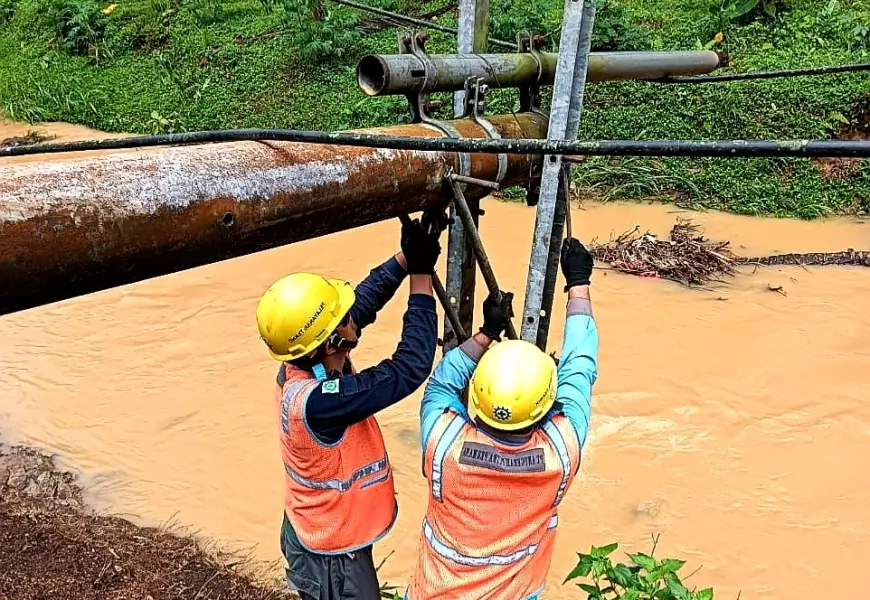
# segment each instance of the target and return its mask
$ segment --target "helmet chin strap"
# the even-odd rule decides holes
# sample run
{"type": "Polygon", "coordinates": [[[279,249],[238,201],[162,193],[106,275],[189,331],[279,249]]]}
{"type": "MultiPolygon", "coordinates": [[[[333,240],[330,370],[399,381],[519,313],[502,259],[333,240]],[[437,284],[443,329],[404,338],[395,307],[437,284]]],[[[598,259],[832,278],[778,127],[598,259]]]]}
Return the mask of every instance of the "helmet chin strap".
{"type": "Polygon", "coordinates": [[[327,338],[327,343],[337,350],[351,350],[358,346],[358,340],[349,340],[342,337],[338,332],[334,332],[327,338]]]}
{"type": "MultiPolygon", "coordinates": [[[[358,340],[348,340],[344,338],[337,332],[333,332],[327,339],[327,343],[334,348],[338,350],[351,350],[357,347],[358,343],[358,340]]],[[[312,366],[312,372],[318,380],[323,381],[329,378],[330,374],[322,362],[312,366]]]]}

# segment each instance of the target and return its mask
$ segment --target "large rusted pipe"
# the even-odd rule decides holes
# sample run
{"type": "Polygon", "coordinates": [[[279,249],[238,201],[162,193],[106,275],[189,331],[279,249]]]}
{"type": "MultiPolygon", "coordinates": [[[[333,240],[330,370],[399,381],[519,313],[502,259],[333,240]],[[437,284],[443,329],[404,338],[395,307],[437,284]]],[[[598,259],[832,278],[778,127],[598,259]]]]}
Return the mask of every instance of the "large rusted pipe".
{"type": "MultiPolygon", "coordinates": [[[[159,147],[146,150],[52,162],[0,162],[0,310],[2,314],[384,220],[439,204],[442,200],[442,179],[449,169],[459,170],[457,153],[404,151],[355,147],[275,142],[239,142],[193,146],[159,147]]],[[[546,134],[546,119],[533,113],[492,117],[490,121],[504,138],[541,138],[546,134]]],[[[539,171],[539,157],[509,154],[505,185],[526,182],[539,171]]],[[[382,135],[439,137],[445,135],[432,125],[416,124],[364,131],[382,135]]],[[[471,177],[493,180],[498,172],[497,154],[471,154],[471,177]]],[[[463,137],[486,138],[486,132],[473,120],[452,121],[463,137]]],[[[469,187],[468,194],[484,194],[485,189],[469,187]]]]}
{"type": "MultiPolygon", "coordinates": [[[[357,65],[358,86],[369,96],[401,95],[462,90],[468,77],[482,78],[484,83],[491,87],[520,87],[534,84],[553,85],[558,53],[540,53],[540,80],[538,61],[531,53],[509,54],[483,54],[433,55],[429,57],[430,69],[428,75],[420,59],[411,54],[381,55],[376,54],[364,56],[357,65]]],[[[587,81],[608,81],[626,79],[649,79],[710,73],[720,67],[722,58],[714,51],[678,51],[674,52],[607,52],[590,54],[587,81]]]]}

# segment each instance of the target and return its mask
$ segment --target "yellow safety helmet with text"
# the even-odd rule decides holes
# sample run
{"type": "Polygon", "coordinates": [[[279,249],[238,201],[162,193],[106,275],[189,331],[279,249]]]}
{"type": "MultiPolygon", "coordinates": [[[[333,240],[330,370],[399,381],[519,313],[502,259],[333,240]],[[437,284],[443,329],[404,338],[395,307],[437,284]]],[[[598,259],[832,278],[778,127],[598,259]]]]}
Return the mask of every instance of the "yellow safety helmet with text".
{"type": "Polygon", "coordinates": [[[355,301],[355,292],[348,282],[336,279],[327,279],[311,273],[294,273],[280,279],[271,285],[262,296],[257,306],[256,315],[260,336],[266,344],[272,357],[281,361],[292,360],[305,356],[320,346],[339,325],[355,301]]]}
{"type": "Polygon", "coordinates": [[[515,431],[532,425],[542,419],[552,407],[555,401],[557,385],[557,371],[554,360],[532,343],[520,340],[506,340],[489,349],[482,357],[471,378],[469,386],[469,397],[479,419],[488,425],[500,430],[515,431]]]}

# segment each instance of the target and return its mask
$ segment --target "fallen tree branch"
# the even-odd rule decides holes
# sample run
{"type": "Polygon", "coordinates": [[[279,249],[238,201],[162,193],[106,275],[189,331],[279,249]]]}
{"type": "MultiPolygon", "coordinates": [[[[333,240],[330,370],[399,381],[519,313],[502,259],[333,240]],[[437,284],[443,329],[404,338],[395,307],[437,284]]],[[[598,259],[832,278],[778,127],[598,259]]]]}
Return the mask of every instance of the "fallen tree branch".
{"type": "Polygon", "coordinates": [[[746,258],[737,258],[735,263],[743,265],[787,266],[785,265],[812,266],[850,265],[870,267],[870,251],[857,251],[850,249],[840,252],[808,253],[795,253],[746,258]]]}
{"type": "Polygon", "coordinates": [[[601,245],[594,240],[590,243],[590,250],[596,259],[610,264],[613,269],[638,276],[669,279],[688,286],[697,286],[720,281],[723,275],[733,275],[737,266],[744,265],[767,266],[822,266],[841,265],[870,266],[870,251],[857,251],[850,249],[840,252],[814,253],[795,253],[756,257],[738,257],[731,252],[729,241],[715,242],[705,238],[700,227],[689,220],[679,219],[671,230],[668,240],[647,232],[642,234],[639,227],[621,234],[601,245]]]}

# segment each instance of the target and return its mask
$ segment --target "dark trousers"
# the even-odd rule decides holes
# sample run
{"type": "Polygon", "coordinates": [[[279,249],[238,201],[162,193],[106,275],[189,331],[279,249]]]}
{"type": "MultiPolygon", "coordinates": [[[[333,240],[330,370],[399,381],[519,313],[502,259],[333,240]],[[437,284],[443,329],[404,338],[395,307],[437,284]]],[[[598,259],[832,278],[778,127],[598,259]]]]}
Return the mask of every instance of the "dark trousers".
{"type": "Polygon", "coordinates": [[[380,600],[379,587],[371,546],[349,554],[327,555],[310,552],[303,547],[285,514],[282,526],[281,539],[281,548],[287,562],[287,581],[290,588],[299,592],[303,600],[380,600]]]}

